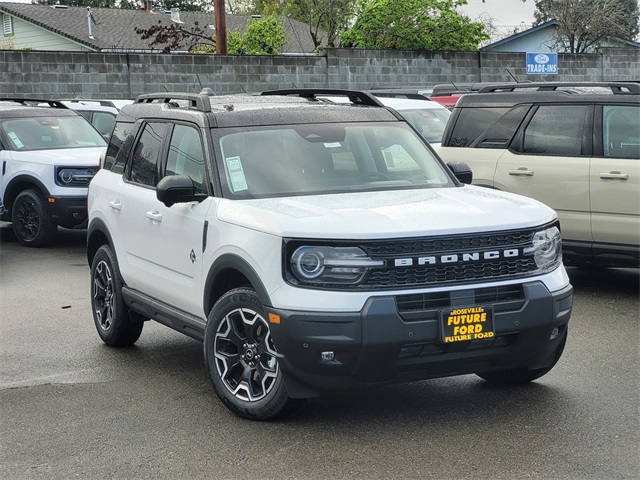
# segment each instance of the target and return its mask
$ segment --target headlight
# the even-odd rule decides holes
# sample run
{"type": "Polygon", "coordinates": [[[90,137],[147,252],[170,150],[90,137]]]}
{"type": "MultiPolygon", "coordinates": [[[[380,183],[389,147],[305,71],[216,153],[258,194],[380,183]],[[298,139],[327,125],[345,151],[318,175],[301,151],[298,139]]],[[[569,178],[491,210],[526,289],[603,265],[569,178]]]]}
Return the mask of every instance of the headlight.
{"type": "Polygon", "coordinates": [[[302,246],[294,251],[290,259],[290,268],[293,275],[299,282],[307,284],[355,284],[361,281],[370,268],[384,265],[384,261],[371,259],[364,251],[356,247],[303,246],[302,246]]]}
{"type": "Polygon", "coordinates": [[[562,255],[561,236],[558,227],[556,226],[537,232],[533,235],[531,247],[525,248],[524,252],[533,256],[535,262],[538,268],[544,270],[550,269],[562,261],[562,255]]]}
{"type": "Polygon", "coordinates": [[[56,183],[61,186],[70,187],[87,187],[95,174],[97,169],[93,168],[67,167],[57,167],[56,172],[56,183]]]}

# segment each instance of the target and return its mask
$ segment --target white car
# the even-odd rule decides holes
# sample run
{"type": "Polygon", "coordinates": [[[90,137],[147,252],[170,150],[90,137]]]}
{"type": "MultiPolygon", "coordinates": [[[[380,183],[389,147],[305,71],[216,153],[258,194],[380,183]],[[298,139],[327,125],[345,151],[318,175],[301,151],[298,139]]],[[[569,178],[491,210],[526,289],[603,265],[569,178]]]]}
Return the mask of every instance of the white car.
{"type": "Polygon", "coordinates": [[[106,147],[105,140],[84,118],[57,101],[18,99],[0,99],[0,164],[2,168],[0,179],[0,196],[5,210],[0,218],[5,221],[11,221],[16,237],[22,245],[36,247],[46,246],[52,241],[58,226],[69,228],[81,226],[87,219],[87,188],[98,168],[100,155],[106,147]]]}
{"type": "Polygon", "coordinates": [[[560,235],[555,211],[534,200],[463,184],[400,114],[365,92],[348,92],[356,101],[353,106],[319,101],[317,96],[336,93],[328,90],[296,89],[251,95],[160,93],[143,95],[119,114],[104,162],[89,187],[88,255],[92,314],[98,335],[108,346],[129,346],[139,339],[145,320],[154,320],[204,343],[205,360],[213,386],[225,406],[242,417],[265,420],[285,413],[305,399],[327,390],[473,373],[492,383],[521,383],[537,379],[552,369],[565,347],[573,292],[561,260],[560,235]]]}
{"type": "Polygon", "coordinates": [[[95,127],[105,139],[108,139],[113,129],[115,122],[115,117],[123,106],[129,104],[133,103],[133,100],[104,100],[82,99],[74,99],[72,100],[62,100],[61,102],[68,107],[76,111],[95,127]]]}
{"type": "MultiPolygon", "coordinates": [[[[451,113],[448,109],[437,102],[426,99],[417,99],[385,97],[376,97],[384,105],[392,108],[400,113],[429,143],[434,149],[438,150],[440,146],[444,130],[451,113]]],[[[348,103],[351,101],[345,96],[322,97],[335,103],[348,103]]]]}

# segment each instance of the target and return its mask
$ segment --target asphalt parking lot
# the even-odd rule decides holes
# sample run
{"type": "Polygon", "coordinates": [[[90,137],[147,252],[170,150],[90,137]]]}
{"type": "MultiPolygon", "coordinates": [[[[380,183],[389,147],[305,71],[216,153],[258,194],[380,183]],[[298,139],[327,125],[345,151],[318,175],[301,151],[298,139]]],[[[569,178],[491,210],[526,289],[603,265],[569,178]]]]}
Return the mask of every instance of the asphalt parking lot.
{"type": "Polygon", "coordinates": [[[639,322],[640,273],[636,270],[568,270],[576,292],[567,348],[556,369],[538,381],[519,388],[491,387],[473,375],[329,394],[309,401],[286,420],[262,423],[238,419],[224,408],[213,393],[204,364],[201,344],[150,321],[135,347],[117,350],[102,345],[95,331],[90,311],[89,272],[84,252],[84,231],[62,231],[54,247],[43,249],[25,249],[16,242],[9,224],[0,223],[0,440],[2,447],[0,478],[99,478],[332,479],[463,478],[486,479],[614,479],[639,478],[639,322]]]}

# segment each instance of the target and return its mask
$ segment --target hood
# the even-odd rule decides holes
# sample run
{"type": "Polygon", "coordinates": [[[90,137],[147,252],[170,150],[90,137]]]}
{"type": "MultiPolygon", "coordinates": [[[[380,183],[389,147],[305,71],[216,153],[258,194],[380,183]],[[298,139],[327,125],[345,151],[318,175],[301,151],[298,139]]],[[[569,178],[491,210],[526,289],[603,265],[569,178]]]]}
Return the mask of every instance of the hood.
{"type": "Polygon", "coordinates": [[[481,187],[465,185],[461,187],[431,189],[352,193],[246,200],[221,200],[218,206],[218,218],[222,221],[282,237],[348,239],[390,238],[494,231],[522,228],[548,223],[556,218],[555,211],[533,199],[481,187]]]}
{"type": "Polygon", "coordinates": [[[12,160],[26,163],[61,166],[75,166],[98,167],[101,154],[107,147],[87,147],[85,148],[62,149],[48,150],[24,151],[25,152],[15,151],[9,151],[12,160]]]}

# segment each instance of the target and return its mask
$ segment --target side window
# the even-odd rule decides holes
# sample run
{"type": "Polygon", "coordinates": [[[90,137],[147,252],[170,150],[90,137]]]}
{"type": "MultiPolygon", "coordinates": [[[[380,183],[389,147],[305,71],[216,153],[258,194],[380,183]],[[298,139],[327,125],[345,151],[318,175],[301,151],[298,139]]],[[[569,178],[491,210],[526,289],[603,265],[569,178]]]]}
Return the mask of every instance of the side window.
{"type": "Polygon", "coordinates": [[[108,138],[112,131],[115,123],[115,115],[107,112],[93,112],[92,122],[93,126],[98,130],[100,134],[107,138],[108,138]]]}
{"type": "Polygon", "coordinates": [[[129,136],[132,134],[134,123],[122,122],[116,122],[107,150],[104,166],[105,169],[110,170],[114,173],[123,174],[127,158],[127,152],[129,151],[134,138],[129,136]],[[126,140],[128,140],[129,148],[122,148],[126,140]]]}
{"type": "Polygon", "coordinates": [[[167,125],[163,123],[147,123],[135,147],[129,170],[128,179],[138,184],[155,187],[157,183],[157,164],[164,134],[167,125]]]}
{"type": "Polygon", "coordinates": [[[543,105],[538,108],[524,133],[523,144],[523,153],[563,156],[580,156],[582,152],[582,142],[585,119],[589,106],[583,105],[543,105]]]}
{"type": "Polygon", "coordinates": [[[603,106],[603,131],[604,153],[605,157],[616,158],[627,158],[640,159],[640,108],[633,106],[618,105],[614,106],[603,106]]]}
{"type": "Polygon", "coordinates": [[[194,184],[196,193],[204,193],[203,185],[205,176],[204,155],[203,147],[200,136],[197,129],[192,127],[178,124],[174,128],[170,143],[165,174],[166,176],[173,175],[187,175],[192,179],[194,184]]]}
{"type": "Polygon", "coordinates": [[[458,117],[446,146],[457,147],[468,147],[489,127],[493,124],[510,109],[506,107],[493,108],[473,108],[467,107],[461,109],[458,117]]]}

